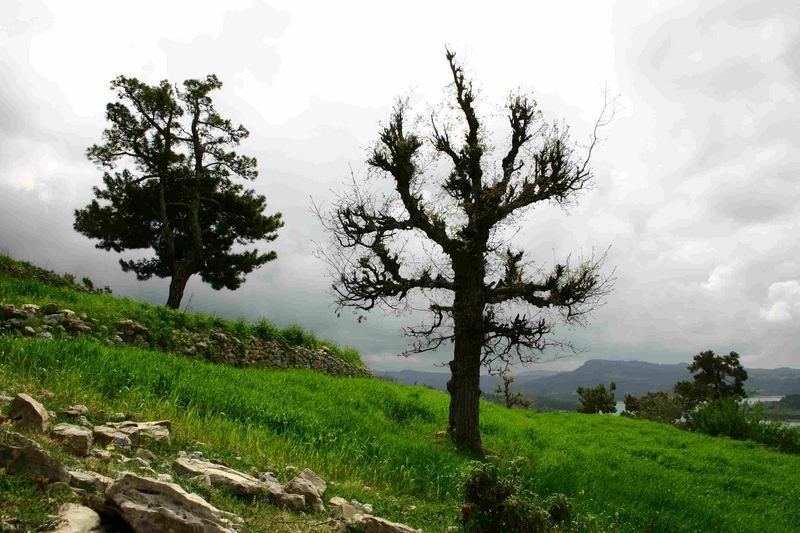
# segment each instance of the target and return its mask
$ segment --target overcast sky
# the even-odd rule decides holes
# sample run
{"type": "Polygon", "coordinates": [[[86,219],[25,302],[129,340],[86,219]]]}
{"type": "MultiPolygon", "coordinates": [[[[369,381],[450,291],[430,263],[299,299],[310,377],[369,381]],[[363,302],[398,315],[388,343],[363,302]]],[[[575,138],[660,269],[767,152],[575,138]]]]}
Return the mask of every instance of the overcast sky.
{"type": "Polygon", "coordinates": [[[241,152],[258,157],[260,176],[254,187],[268,197],[270,211],[282,211],[286,224],[274,246],[280,257],[252,275],[240,291],[215,291],[193,279],[183,300],[195,311],[252,319],[263,316],[280,325],[299,323],[323,337],[358,347],[370,367],[433,370],[449,353],[407,359],[395,357],[407,345],[399,327],[415,318],[372,313],[361,325],[350,315],[335,316],[325,266],[314,256],[315,242],[325,237],[309,210],[311,196],[324,203],[353,170],[363,172],[366,154],[397,95],[408,95],[423,109],[442,100],[449,81],[443,46],[448,45],[465,60],[487,110],[497,110],[511,89],[532,90],[547,118],[567,120],[577,141],[585,139],[602,105],[604,86],[619,94],[619,111],[593,161],[597,185],[574,210],[536,209],[526,218],[515,241],[545,265],[567,254],[612,246],[607,264],[616,266],[617,288],[585,329],[559,331],[586,352],[566,364],[573,366],[588,358],[636,359],[655,362],[687,361],[700,350],[738,351],[750,367],[800,366],[800,4],[796,0],[514,2],[378,2],[228,1],[51,2],[3,0],[0,4],[0,249],[58,271],[86,275],[118,294],[160,303],[166,299],[166,281],[139,282],[119,270],[117,254],[96,250],[92,242],[72,230],[72,210],[87,203],[102,174],[84,157],[86,147],[100,140],[110,80],[122,73],[153,83],[165,78],[174,81],[216,73],[225,85],[215,98],[221,112],[252,131],[241,152]]]}

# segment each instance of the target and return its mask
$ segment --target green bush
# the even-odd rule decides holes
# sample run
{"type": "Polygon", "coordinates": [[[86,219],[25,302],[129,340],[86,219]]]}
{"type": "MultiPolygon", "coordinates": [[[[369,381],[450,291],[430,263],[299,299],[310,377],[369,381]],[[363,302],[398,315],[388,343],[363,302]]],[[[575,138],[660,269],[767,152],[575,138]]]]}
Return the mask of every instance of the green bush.
{"type": "Polygon", "coordinates": [[[577,393],[579,396],[579,404],[577,411],[583,413],[616,413],[616,404],[615,395],[616,385],[612,382],[607,390],[604,384],[591,388],[577,387],[577,393]]]}
{"type": "Polygon", "coordinates": [[[745,408],[736,400],[732,398],[726,398],[709,402],[699,407],[692,416],[692,425],[699,432],[713,436],[726,436],[736,439],[748,439],[750,422],[745,408]]]}
{"type": "Polygon", "coordinates": [[[726,436],[740,440],[749,439],[786,453],[800,453],[800,428],[789,426],[780,422],[764,421],[759,408],[751,408],[732,399],[732,398],[705,403],[693,414],[691,422],[696,431],[714,436],[726,436]]]}
{"type": "Polygon", "coordinates": [[[520,473],[524,463],[524,459],[518,458],[505,465],[499,465],[497,460],[482,462],[477,461],[469,463],[463,472],[462,483],[464,502],[462,509],[462,521],[466,532],[473,533],[514,532],[525,533],[542,533],[560,530],[558,526],[569,519],[571,512],[570,502],[564,494],[555,494],[543,499],[538,495],[522,487],[520,481],[520,473]]]}
{"type": "Polygon", "coordinates": [[[650,392],[638,397],[629,394],[625,396],[625,409],[622,415],[637,418],[646,419],[668,424],[674,424],[683,416],[683,408],[678,398],[671,394],[664,392],[650,392]]]}

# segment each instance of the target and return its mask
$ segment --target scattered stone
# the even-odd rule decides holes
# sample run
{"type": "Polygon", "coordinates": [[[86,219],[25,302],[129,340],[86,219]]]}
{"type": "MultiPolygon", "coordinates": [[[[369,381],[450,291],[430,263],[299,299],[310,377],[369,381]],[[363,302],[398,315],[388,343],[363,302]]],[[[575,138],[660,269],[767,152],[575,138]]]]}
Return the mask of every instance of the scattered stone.
{"type": "Polygon", "coordinates": [[[108,422],[105,424],[94,428],[94,437],[97,442],[102,445],[106,445],[110,444],[115,446],[124,448],[129,447],[133,444],[140,445],[150,442],[169,441],[171,422],[166,421],[146,422],[135,422],[131,421],[115,422],[108,422]]]}
{"type": "Polygon", "coordinates": [[[353,520],[358,511],[348,502],[343,498],[337,496],[332,498],[328,501],[330,516],[348,521],[353,520]]]}
{"type": "Polygon", "coordinates": [[[23,304],[21,307],[21,311],[29,317],[35,316],[39,311],[40,308],[37,304],[23,304]]]}
{"type": "Polygon", "coordinates": [[[38,475],[55,482],[68,482],[69,474],[65,466],[42,449],[38,443],[17,433],[9,432],[3,432],[4,441],[11,444],[0,443],[0,466],[4,467],[7,473],[12,475],[31,474],[38,475]]]}
{"type": "Polygon", "coordinates": [[[137,449],[134,455],[135,457],[144,461],[149,465],[151,465],[157,461],[158,457],[151,451],[145,448],[137,448],[137,449]]]}
{"type": "Polygon", "coordinates": [[[278,509],[294,511],[301,511],[305,509],[306,505],[306,501],[304,495],[299,494],[282,493],[275,497],[274,496],[274,501],[278,509]]]}
{"type": "Polygon", "coordinates": [[[44,388],[41,388],[38,395],[41,400],[44,401],[52,400],[55,396],[55,394],[48,390],[44,388]]]}
{"type": "Polygon", "coordinates": [[[198,495],[187,492],[179,485],[138,476],[132,473],[125,473],[107,490],[107,498],[117,506],[123,519],[136,531],[164,531],[206,533],[235,533],[240,530],[232,521],[224,517],[222,512],[198,495]]]}
{"type": "Polygon", "coordinates": [[[161,473],[157,475],[157,479],[161,481],[169,482],[173,482],[173,478],[172,475],[165,473],[161,473]]]}
{"type": "Polygon", "coordinates": [[[65,416],[80,417],[78,416],[84,415],[88,412],[88,408],[84,405],[80,404],[75,404],[66,409],[62,410],[61,414],[65,416]]]}
{"type": "Polygon", "coordinates": [[[66,503],[59,508],[59,512],[50,529],[45,533],[91,533],[104,531],[99,514],[90,508],[80,505],[70,503],[66,503]]]}
{"type": "Polygon", "coordinates": [[[352,499],[349,503],[359,512],[363,514],[369,514],[373,513],[373,505],[366,503],[361,503],[354,499],[352,499]]]}
{"type": "Polygon", "coordinates": [[[52,428],[52,434],[55,439],[61,442],[67,450],[75,455],[82,456],[86,456],[91,448],[93,440],[92,431],[81,426],[65,423],[60,423],[52,428]]]}
{"type": "Polygon", "coordinates": [[[112,459],[112,455],[110,451],[101,449],[93,448],[95,449],[90,450],[89,455],[91,457],[102,460],[109,461],[112,459]]]}
{"type": "Polygon", "coordinates": [[[114,480],[111,478],[95,472],[69,471],[69,485],[73,487],[93,492],[104,493],[113,482],[114,480]]]}
{"type": "Polygon", "coordinates": [[[36,335],[40,338],[47,340],[53,340],[53,336],[51,332],[47,331],[43,331],[36,335]]]}
{"type": "Polygon", "coordinates": [[[264,483],[252,476],[220,464],[208,461],[202,458],[202,454],[196,452],[176,459],[173,465],[173,469],[180,474],[193,477],[200,476],[207,476],[211,486],[224,488],[234,494],[241,496],[253,496],[261,492],[264,487],[264,483]]]}
{"type": "Polygon", "coordinates": [[[382,518],[377,517],[370,514],[356,514],[352,520],[360,529],[363,533],[422,533],[422,529],[415,529],[407,525],[399,523],[395,523],[382,518]]]}
{"type": "Polygon", "coordinates": [[[300,475],[292,479],[283,488],[284,492],[291,494],[299,494],[304,496],[306,504],[314,511],[321,512],[325,511],[323,497],[326,486],[325,482],[311,470],[305,469],[300,475]]]}
{"type": "Polygon", "coordinates": [[[25,336],[31,337],[36,335],[36,331],[33,327],[29,326],[24,326],[21,330],[22,334],[25,336]]]}
{"type": "Polygon", "coordinates": [[[43,312],[45,315],[49,315],[54,314],[59,312],[58,304],[54,303],[49,303],[44,307],[43,312]]]}
{"type": "Polygon", "coordinates": [[[12,401],[9,409],[8,416],[16,426],[22,429],[43,432],[46,428],[49,417],[48,413],[41,403],[24,393],[19,393],[12,401]]]}
{"type": "Polygon", "coordinates": [[[47,485],[46,489],[48,492],[55,493],[69,491],[71,486],[66,482],[59,481],[57,482],[53,482],[47,485]]]}

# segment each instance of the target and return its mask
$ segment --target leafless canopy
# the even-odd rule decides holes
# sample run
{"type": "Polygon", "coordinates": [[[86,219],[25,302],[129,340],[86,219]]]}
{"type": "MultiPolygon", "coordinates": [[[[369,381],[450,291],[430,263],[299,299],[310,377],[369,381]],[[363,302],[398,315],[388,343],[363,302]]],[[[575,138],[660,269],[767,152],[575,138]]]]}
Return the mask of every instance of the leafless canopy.
{"type": "Polygon", "coordinates": [[[556,322],[580,323],[611,289],[612,277],[602,272],[605,253],[577,260],[568,258],[545,270],[524,261],[524,252],[509,247],[503,231],[532,205],[544,202],[567,206],[592,183],[592,173],[587,163],[598,140],[597,131],[610,120],[613,111],[607,100],[587,146],[581,147],[571,142],[567,128],[545,122],[534,99],[524,94],[512,94],[505,108],[511,135],[504,152],[493,149],[476,110],[476,93],[453,52],[447,51],[455,103],[448,119],[433,113],[426,125],[410,119],[407,101],[398,101],[367,162],[371,176],[392,184],[382,192],[368,192],[368,183],[354,179],[348,191],[340,195],[330,211],[316,211],[332,236],[332,244],[322,252],[335,274],[333,289],[338,305],[368,311],[378,306],[396,309],[417,305],[424,298],[431,320],[405,331],[416,339],[410,352],[432,351],[453,338],[454,299],[458,291],[473,291],[483,307],[481,364],[500,371],[513,361],[530,362],[538,360],[544,350],[551,346],[569,347],[551,337],[556,322]],[[466,257],[481,258],[486,271],[480,288],[462,286],[453,266],[466,257]]]}

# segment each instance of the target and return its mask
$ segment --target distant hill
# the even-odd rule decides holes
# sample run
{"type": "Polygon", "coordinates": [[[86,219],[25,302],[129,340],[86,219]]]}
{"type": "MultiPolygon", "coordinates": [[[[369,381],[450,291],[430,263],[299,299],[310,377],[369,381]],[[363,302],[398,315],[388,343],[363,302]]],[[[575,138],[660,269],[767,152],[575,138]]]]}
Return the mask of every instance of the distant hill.
{"type": "MultiPolygon", "coordinates": [[[[399,383],[407,385],[414,385],[430,387],[437,390],[446,391],[446,384],[450,377],[450,372],[428,372],[412,370],[402,370],[398,371],[373,371],[374,375],[399,383]]],[[[556,375],[558,371],[536,370],[531,371],[526,371],[515,375],[516,380],[515,383],[519,386],[526,383],[531,383],[543,378],[556,375]]],[[[499,379],[495,376],[483,375],[480,382],[482,391],[493,391],[499,379]]]]}
{"type": "MultiPolygon", "coordinates": [[[[616,397],[621,400],[625,394],[641,394],[652,391],[670,391],[677,381],[692,379],[687,369],[688,363],[662,364],[634,361],[590,360],[575,370],[563,372],[537,370],[522,372],[516,376],[515,389],[534,399],[551,398],[577,401],[576,389],[580,386],[592,386],[602,383],[607,384],[613,381],[617,387],[616,397]]],[[[748,369],[749,377],[745,385],[750,395],[783,395],[800,393],[800,369],[780,368],[776,369],[748,369]]],[[[413,370],[404,370],[389,372],[377,372],[380,376],[408,385],[422,385],[441,390],[446,390],[446,383],[450,376],[448,372],[421,372],[413,370]]],[[[481,376],[481,389],[487,393],[494,390],[497,380],[495,376],[481,376]]]]}

